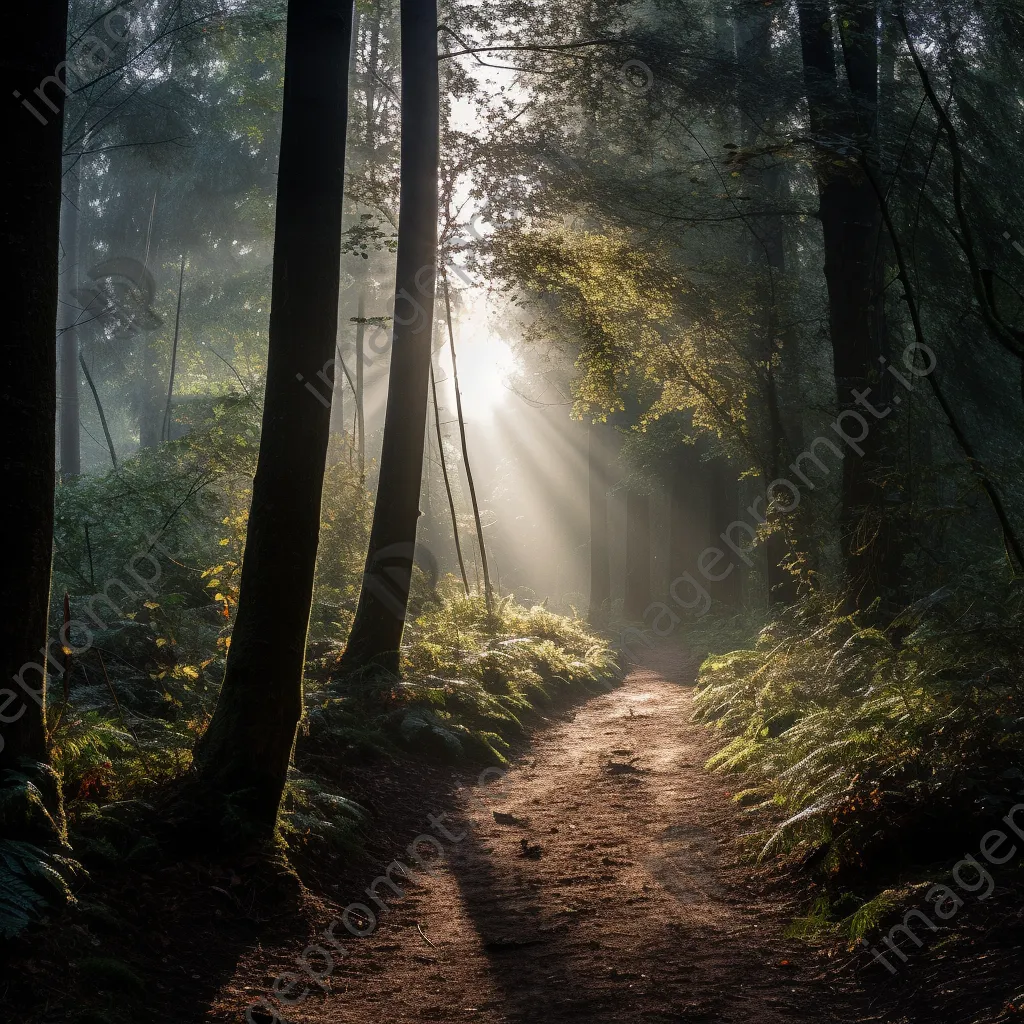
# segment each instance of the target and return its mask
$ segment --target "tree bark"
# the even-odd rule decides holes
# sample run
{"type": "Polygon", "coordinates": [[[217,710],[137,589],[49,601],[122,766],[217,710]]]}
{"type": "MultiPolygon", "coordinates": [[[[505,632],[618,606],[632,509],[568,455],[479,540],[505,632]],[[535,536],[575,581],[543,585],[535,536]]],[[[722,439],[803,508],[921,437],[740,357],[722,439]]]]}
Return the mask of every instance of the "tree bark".
{"type": "Polygon", "coordinates": [[[700,463],[695,447],[686,447],[679,451],[673,461],[670,480],[669,567],[670,582],[687,572],[697,576],[699,557],[707,545],[708,533],[708,495],[706,467],[700,463]]]}
{"type": "MultiPolygon", "coordinates": [[[[840,3],[845,68],[850,90],[849,100],[840,94],[830,6],[823,0],[799,0],[798,5],[805,84],[815,145],[822,151],[817,173],[825,253],[825,269],[838,408],[845,430],[858,429],[855,395],[871,388],[877,395],[884,333],[884,307],[877,255],[881,230],[881,214],[864,166],[876,160],[877,130],[878,53],[875,2],[840,3]]],[[[843,465],[840,531],[851,605],[868,604],[892,578],[884,527],[883,492],[879,482],[882,451],[881,430],[871,428],[860,443],[865,455],[846,454],[843,465]]]]}
{"type": "MultiPolygon", "coordinates": [[[[710,582],[708,589],[713,598],[730,607],[740,606],[741,601],[744,563],[728,548],[721,536],[738,519],[739,501],[739,490],[735,472],[724,459],[720,458],[709,464],[710,499],[709,504],[709,523],[710,527],[709,546],[724,552],[724,557],[716,562],[709,561],[707,569],[715,575],[727,574],[721,579],[710,582]]],[[[738,539],[742,542],[744,538],[741,534],[738,539]]]]}
{"type": "Polygon", "coordinates": [[[401,61],[402,67],[400,204],[393,337],[388,394],[377,496],[362,589],[353,626],[338,674],[344,675],[376,666],[397,675],[400,645],[407,612],[418,520],[430,366],[437,253],[439,122],[436,0],[403,0],[401,7],[401,61]]]}
{"type": "MultiPolygon", "coordinates": [[[[766,485],[779,476],[780,467],[785,464],[788,445],[782,418],[778,380],[782,360],[788,357],[786,341],[781,328],[782,288],[786,271],[784,221],[778,213],[751,216],[749,257],[755,284],[755,296],[758,313],[753,328],[753,348],[763,375],[762,382],[766,441],[763,465],[766,485]]],[[[742,70],[740,98],[745,110],[754,109],[769,78],[772,14],[770,8],[760,7],[744,10],[738,24],[738,57],[742,70]]],[[[795,578],[784,567],[789,553],[786,532],[789,525],[774,508],[769,507],[767,514],[771,531],[764,546],[767,590],[771,604],[789,604],[796,598],[795,578]]],[[[762,188],[762,200],[780,205],[784,188],[782,171],[775,156],[749,162],[745,167],[762,188]]],[[[749,119],[744,127],[744,145],[752,149],[762,142],[761,120],[749,119]]],[[[775,121],[773,110],[768,117],[769,126],[775,121]]]]}
{"type": "Polygon", "coordinates": [[[608,622],[611,599],[611,584],[608,511],[609,472],[607,447],[603,436],[607,427],[593,420],[588,427],[588,460],[590,539],[590,590],[588,620],[594,626],[604,626],[608,622]]]}
{"type": "Polygon", "coordinates": [[[59,414],[59,441],[61,478],[66,481],[81,474],[79,362],[79,347],[78,324],[81,317],[80,303],[76,293],[79,281],[80,242],[80,202],[81,184],[79,174],[74,171],[64,181],[66,192],[62,202],[60,224],[61,258],[61,274],[59,332],[60,399],[59,414]]]}
{"type": "Polygon", "coordinates": [[[440,418],[440,411],[437,393],[435,374],[431,363],[430,374],[430,382],[439,458],[452,526],[455,550],[465,593],[468,597],[470,591],[460,539],[455,504],[448,471],[440,418]]]}
{"type": "Polygon", "coordinates": [[[485,601],[488,617],[493,613],[493,600],[488,561],[478,499],[468,449],[468,443],[460,389],[456,348],[451,314],[450,299],[446,274],[442,270],[442,275],[445,305],[445,317],[451,353],[453,376],[453,385],[456,401],[456,408],[464,466],[473,514],[482,570],[485,601]]]}
{"type": "Polygon", "coordinates": [[[57,319],[64,85],[53,76],[63,76],[68,8],[66,0],[39,0],[32,4],[15,5],[7,13],[9,36],[14,41],[0,66],[0,91],[3,95],[4,147],[0,162],[0,236],[9,259],[9,302],[0,348],[3,463],[8,537],[0,611],[0,666],[4,688],[0,693],[4,722],[0,736],[0,770],[17,766],[24,759],[44,763],[47,756],[45,709],[47,637],[52,548],[56,429],[56,349],[54,335],[57,319]]]}
{"type": "Polygon", "coordinates": [[[625,594],[623,614],[626,619],[640,620],[651,601],[651,561],[650,502],[648,496],[629,489],[626,499],[626,567],[625,594]]]}
{"type": "Polygon", "coordinates": [[[210,726],[196,746],[194,788],[204,799],[222,800],[251,825],[256,839],[272,834],[302,705],[302,677],[319,533],[322,490],[330,424],[329,407],[305,391],[303,381],[314,381],[333,355],[336,346],[348,84],[347,67],[352,19],[352,0],[289,0],[267,376],[260,447],[241,576],[239,602],[222,691],[210,726]]]}

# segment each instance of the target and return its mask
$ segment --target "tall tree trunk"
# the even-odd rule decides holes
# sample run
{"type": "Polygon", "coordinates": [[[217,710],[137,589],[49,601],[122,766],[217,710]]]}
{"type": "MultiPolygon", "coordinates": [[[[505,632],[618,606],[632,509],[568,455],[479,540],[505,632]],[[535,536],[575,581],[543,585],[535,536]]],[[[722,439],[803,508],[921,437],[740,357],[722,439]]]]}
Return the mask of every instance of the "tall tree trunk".
{"type": "Polygon", "coordinates": [[[401,7],[401,54],[402,76],[401,117],[401,180],[394,322],[388,396],[376,504],[358,609],[339,671],[343,676],[375,665],[397,674],[400,644],[407,611],[418,519],[430,367],[437,252],[439,125],[436,0],[403,0],[401,7]]]}
{"type": "Polygon", "coordinates": [[[457,515],[448,469],[440,418],[440,410],[436,386],[436,380],[432,363],[430,373],[430,383],[436,434],[437,438],[439,458],[451,521],[453,533],[454,546],[464,587],[464,592],[468,596],[470,591],[459,534],[457,515]]]}
{"type": "Polygon", "coordinates": [[[590,534],[590,588],[588,620],[592,625],[602,626],[608,623],[611,598],[611,586],[608,511],[609,472],[607,447],[604,438],[606,427],[593,420],[588,427],[588,467],[590,534]]]}
{"type": "MultiPolygon", "coordinates": [[[[741,602],[744,563],[728,546],[722,538],[732,523],[739,519],[739,487],[735,472],[724,459],[718,458],[709,465],[709,521],[710,529],[709,546],[724,552],[724,557],[714,562],[709,555],[706,566],[707,572],[714,576],[725,576],[721,579],[711,580],[708,589],[713,598],[730,607],[738,607],[741,602]]],[[[740,535],[736,538],[741,542],[745,539],[740,535]]]]}
{"type": "MultiPolygon", "coordinates": [[[[54,335],[57,320],[64,86],[54,75],[63,75],[68,7],[66,0],[40,0],[8,9],[7,22],[12,44],[0,65],[0,90],[3,96],[4,147],[0,162],[0,237],[9,260],[7,321],[0,342],[3,473],[6,501],[7,537],[0,614],[0,666],[4,688],[0,693],[3,724],[0,733],[0,769],[19,767],[25,759],[42,764],[47,758],[45,711],[47,632],[51,570],[55,474],[56,350],[54,335]]],[[[60,813],[59,787],[50,788],[51,813],[60,813]]]]}
{"type": "Polygon", "coordinates": [[[142,364],[137,394],[139,441],[140,448],[153,448],[161,442],[165,390],[160,366],[161,356],[154,332],[150,331],[139,339],[142,364]]]}
{"type": "MultiPolygon", "coordinates": [[[[837,401],[843,429],[862,433],[854,393],[871,388],[877,395],[884,328],[884,311],[877,256],[882,218],[871,183],[859,162],[871,164],[876,158],[878,52],[875,2],[839,3],[849,99],[840,94],[830,6],[823,0],[798,0],[801,42],[812,135],[822,153],[818,163],[818,179],[837,401]],[[857,161],[847,158],[844,166],[837,166],[839,146],[849,147],[851,139],[857,149],[857,161]]],[[[840,520],[842,546],[852,605],[868,604],[889,580],[889,561],[884,531],[883,489],[880,482],[882,445],[881,430],[871,428],[859,444],[865,454],[845,453],[840,520]]]]}
{"type": "Polygon", "coordinates": [[[194,788],[204,799],[222,800],[251,819],[255,839],[268,835],[274,828],[302,703],[302,675],[318,542],[324,469],[329,438],[329,408],[305,392],[302,381],[313,381],[333,355],[336,346],[347,100],[347,63],[352,22],[352,0],[289,0],[267,376],[259,457],[254,482],[236,618],[223,686],[213,719],[196,748],[194,788]]]}
{"type": "Polygon", "coordinates": [[[669,560],[669,576],[671,581],[688,572],[697,577],[699,557],[707,545],[708,535],[708,502],[707,467],[700,462],[695,447],[688,446],[681,449],[673,460],[670,485],[669,560]]]}
{"type": "Polygon", "coordinates": [[[79,344],[78,325],[81,318],[80,302],[76,293],[79,281],[81,178],[74,169],[64,180],[65,193],[62,201],[60,223],[61,249],[59,333],[60,402],[59,411],[59,441],[61,478],[66,481],[81,474],[79,367],[79,344]]]}
{"type": "Polygon", "coordinates": [[[445,317],[451,353],[453,376],[453,388],[456,400],[456,408],[463,461],[474,519],[483,577],[483,583],[486,607],[488,616],[493,613],[493,600],[488,561],[478,499],[469,455],[466,429],[458,373],[457,355],[451,313],[450,299],[446,274],[442,271],[442,275],[445,306],[445,317]]]}
{"type": "MultiPolygon", "coordinates": [[[[750,260],[755,284],[757,315],[754,325],[754,347],[758,364],[762,368],[766,447],[763,465],[766,485],[778,477],[785,462],[788,446],[782,419],[777,374],[782,360],[788,357],[786,341],[781,328],[782,290],[786,270],[784,225],[782,217],[775,212],[750,217],[750,260]]],[[[742,69],[740,99],[744,110],[754,110],[770,77],[772,10],[761,6],[745,10],[738,23],[738,58],[742,69]]],[[[771,530],[765,544],[766,584],[770,603],[791,603],[796,597],[795,579],[784,567],[789,554],[784,517],[772,506],[767,513],[771,530]]],[[[782,171],[775,156],[748,162],[746,169],[761,187],[761,204],[781,203],[784,188],[782,171]]],[[[751,149],[763,143],[761,123],[761,118],[747,120],[744,129],[744,146],[751,149]]],[[[775,115],[773,111],[766,120],[770,128],[774,125],[775,115]]]]}
{"type": "Polygon", "coordinates": [[[172,431],[172,409],[180,328],[183,291],[183,281],[185,265],[185,255],[181,254],[175,320],[169,365],[166,403],[163,414],[161,434],[162,440],[170,440],[172,431]]]}
{"type": "Polygon", "coordinates": [[[626,565],[625,596],[623,614],[626,619],[639,620],[650,603],[651,597],[651,560],[650,501],[648,496],[630,489],[626,497],[626,565]]]}
{"type": "Polygon", "coordinates": [[[354,395],[360,483],[365,483],[366,446],[364,392],[365,354],[365,281],[360,287],[357,310],[358,323],[356,327],[355,348],[355,391],[354,395]]]}

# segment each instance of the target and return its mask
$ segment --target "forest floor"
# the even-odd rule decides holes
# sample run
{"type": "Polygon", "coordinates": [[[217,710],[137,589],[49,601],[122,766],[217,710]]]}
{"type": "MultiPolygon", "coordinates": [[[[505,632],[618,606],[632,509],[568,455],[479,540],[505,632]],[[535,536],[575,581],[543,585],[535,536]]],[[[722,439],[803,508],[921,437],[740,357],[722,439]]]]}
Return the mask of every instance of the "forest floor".
{"type": "MultiPolygon", "coordinates": [[[[1,972],[0,1018],[30,1024],[119,1024],[147,1020],[314,1024],[409,1024],[439,1020],[480,1024],[577,1021],[780,1022],[1001,1022],[1020,1018],[998,995],[1019,977],[1024,926],[1017,889],[990,900],[1009,929],[972,910],[973,941],[962,947],[926,949],[894,979],[840,942],[812,944],[785,935],[791,920],[807,909],[809,878],[775,864],[755,866],[741,856],[741,837],[756,825],[731,797],[744,781],[704,771],[716,738],[691,720],[696,659],[667,644],[647,653],[611,693],[549,711],[496,785],[480,785],[480,766],[473,769],[414,759],[355,765],[300,751],[301,768],[329,778],[371,812],[371,820],[350,847],[311,845],[297,867],[303,884],[284,885],[260,863],[133,861],[98,872],[80,889],[78,905],[26,938],[1,972]],[[412,867],[409,844],[430,831],[439,856],[422,861],[408,882],[392,869],[400,896],[378,879],[396,857],[412,867]],[[354,901],[379,918],[374,934],[357,939],[335,922],[333,950],[322,935],[354,901]],[[366,893],[375,882],[386,912],[366,893]],[[268,1001],[275,983],[283,1001],[268,1001]]],[[[357,929],[367,919],[349,914],[357,929]]]]}
{"type": "MultiPolygon", "coordinates": [[[[691,723],[691,686],[696,666],[673,649],[647,654],[621,687],[576,709],[541,731],[500,783],[500,794],[482,786],[478,802],[421,807],[424,831],[428,813],[446,812],[444,856],[415,877],[399,899],[383,884],[377,891],[390,906],[371,937],[351,939],[342,926],[335,929],[348,952],[323,989],[282,1013],[290,1021],[303,1022],[534,1021],[838,1021],[859,1019],[849,999],[827,983],[829,960],[783,934],[798,905],[785,885],[739,861],[737,839],[749,824],[730,800],[730,780],[708,775],[701,766],[714,749],[705,730],[691,723]]],[[[249,992],[281,970],[295,970],[296,949],[264,951],[242,963],[229,989],[249,992]]]]}

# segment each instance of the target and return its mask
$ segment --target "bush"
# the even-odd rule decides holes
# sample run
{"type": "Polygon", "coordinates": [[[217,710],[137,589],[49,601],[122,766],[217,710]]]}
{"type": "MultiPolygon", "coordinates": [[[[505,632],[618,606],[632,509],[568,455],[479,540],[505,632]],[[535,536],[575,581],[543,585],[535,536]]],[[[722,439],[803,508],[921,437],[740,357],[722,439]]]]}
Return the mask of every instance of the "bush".
{"type": "MultiPolygon", "coordinates": [[[[523,608],[508,598],[497,600],[492,617],[487,614],[484,599],[478,595],[466,596],[453,578],[448,577],[433,600],[425,601],[426,609],[406,630],[401,678],[375,677],[364,682],[346,682],[339,697],[332,687],[310,697],[315,706],[310,714],[313,730],[325,725],[331,732],[378,729],[396,745],[446,759],[476,758],[504,764],[513,741],[525,735],[525,716],[567,694],[606,691],[619,677],[618,665],[607,643],[591,633],[581,620],[558,615],[542,607],[523,608]]],[[[336,665],[342,647],[338,644],[329,661],[336,665]]]]}
{"type": "Polygon", "coordinates": [[[750,772],[760,806],[780,808],[785,820],[755,836],[758,855],[789,851],[839,885],[856,869],[867,868],[878,886],[910,863],[928,864],[954,850],[964,834],[976,841],[982,821],[1003,815],[1024,790],[1024,617],[1016,590],[985,605],[999,610],[980,613],[971,602],[944,589],[905,611],[884,631],[810,600],[762,630],[750,648],[707,658],[700,671],[695,716],[730,737],[708,763],[713,770],[750,772]]]}

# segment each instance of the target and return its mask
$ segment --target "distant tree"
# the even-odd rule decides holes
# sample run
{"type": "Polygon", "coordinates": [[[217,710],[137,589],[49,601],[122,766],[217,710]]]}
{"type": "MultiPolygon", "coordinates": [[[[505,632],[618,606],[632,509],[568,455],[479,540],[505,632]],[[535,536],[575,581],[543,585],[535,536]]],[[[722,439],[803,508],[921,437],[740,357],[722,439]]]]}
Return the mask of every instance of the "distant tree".
{"type": "Polygon", "coordinates": [[[628,619],[641,619],[651,600],[652,592],[651,563],[651,528],[650,499],[648,495],[630,487],[626,494],[625,585],[623,616],[628,619]]]}
{"type": "Polygon", "coordinates": [[[591,624],[597,626],[606,625],[609,618],[611,598],[610,544],[608,516],[609,463],[606,436],[607,428],[596,420],[592,420],[588,429],[588,485],[590,541],[590,586],[588,619],[591,624]]]}
{"type": "Polygon", "coordinates": [[[221,694],[210,726],[196,745],[194,774],[186,794],[206,802],[230,802],[252,825],[257,838],[273,832],[302,704],[302,679],[317,552],[324,470],[330,430],[330,409],[303,388],[331,361],[336,345],[342,221],[343,179],[348,97],[348,66],[353,0],[289,0],[281,147],[278,183],[269,354],[259,457],[253,486],[237,613],[221,694]]]}
{"type": "Polygon", "coordinates": [[[359,605],[338,674],[345,675],[377,666],[396,673],[408,603],[418,521],[431,355],[437,251],[439,139],[439,101],[436,0],[403,0],[401,7],[402,120],[401,179],[393,338],[388,395],[375,510],[359,605]]]}

